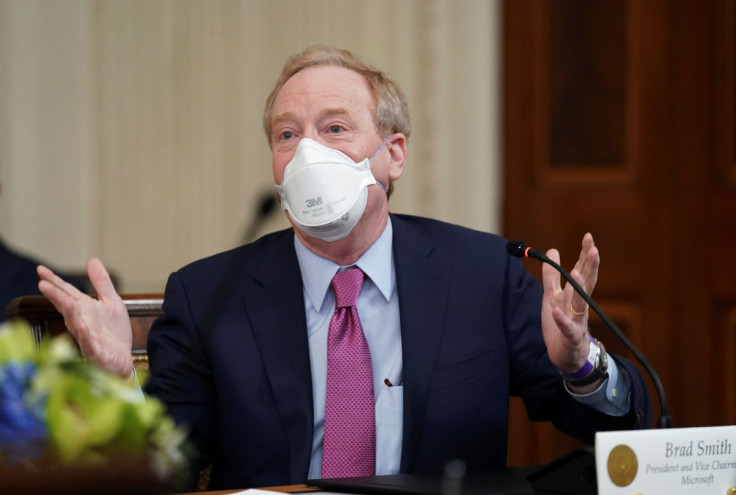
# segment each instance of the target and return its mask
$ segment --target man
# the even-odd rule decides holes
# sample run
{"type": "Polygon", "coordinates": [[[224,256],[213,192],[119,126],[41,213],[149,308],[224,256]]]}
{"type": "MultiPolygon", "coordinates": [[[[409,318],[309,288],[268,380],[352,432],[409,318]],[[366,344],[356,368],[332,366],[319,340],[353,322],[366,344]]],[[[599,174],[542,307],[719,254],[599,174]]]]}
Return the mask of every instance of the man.
{"type": "MultiPolygon", "coordinates": [[[[437,472],[453,459],[463,459],[471,470],[506,464],[508,395],[522,396],[532,419],[553,421],[559,428],[591,443],[596,430],[648,427],[650,408],[644,383],[634,365],[619,357],[606,359],[601,345],[587,334],[587,306],[570,286],[561,288],[559,274],[545,266],[543,290],[517,259],[508,256],[502,238],[423,218],[388,214],[388,194],[404,170],[410,126],[404,94],[396,84],[346,51],[316,45],[289,59],[265,106],[264,125],[272,151],[274,179],[293,229],[267,235],[251,244],[194,263],[171,275],[167,285],[163,314],[149,335],[151,377],[146,390],[164,400],[175,419],[189,426],[203,465],[212,461],[211,488],[264,486],[296,483],[337,472],[360,475],[369,457],[368,473],[437,472]],[[337,320],[367,342],[370,358],[365,358],[365,346],[349,350],[346,381],[362,376],[361,363],[372,367],[368,386],[373,400],[368,426],[357,412],[339,427],[353,435],[344,448],[369,438],[365,452],[336,455],[345,471],[331,471],[335,425],[344,419],[335,413],[335,365],[333,323],[337,320]],[[346,274],[351,278],[357,302],[344,304],[339,287],[346,274]],[[358,308],[350,324],[339,318],[358,308]]],[[[41,266],[39,288],[61,311],[86,356],[123,376],[131,375],[131,338],[128,318],[99,259],[88,262],[89,275],[101,298],[98,302],[82,296],[41,266]]],[[[590,293],[595,286],[600,258],[590,233],[585,235],[572,275],[590,293]]],[[[341,412],[349,415],[361,400],[350,394],[341,412]]],[[[548,255],[559,262],[559,254],[551,249],[548,255]]]]}

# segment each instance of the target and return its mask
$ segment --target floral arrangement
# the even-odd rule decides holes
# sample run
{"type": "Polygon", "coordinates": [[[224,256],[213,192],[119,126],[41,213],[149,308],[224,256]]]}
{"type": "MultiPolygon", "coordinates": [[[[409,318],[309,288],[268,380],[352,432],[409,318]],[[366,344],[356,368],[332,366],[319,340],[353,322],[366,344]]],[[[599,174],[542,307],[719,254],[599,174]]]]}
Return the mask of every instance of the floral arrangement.
{"type": "Polygon", "coordinates": [[[122,379],[83,359],[69,335],[62,335],[36,343],[27,323],[14,322],[0,326],[0,466],[11,468],[23,467],[52,469],[72,465],[104,465],[112,460],[127,459],[147,465],[160,479],[171,480],[184,474],[186,466],[186,432],[175,425],[158,399],[144,395],[133,380],[122,379]]]}

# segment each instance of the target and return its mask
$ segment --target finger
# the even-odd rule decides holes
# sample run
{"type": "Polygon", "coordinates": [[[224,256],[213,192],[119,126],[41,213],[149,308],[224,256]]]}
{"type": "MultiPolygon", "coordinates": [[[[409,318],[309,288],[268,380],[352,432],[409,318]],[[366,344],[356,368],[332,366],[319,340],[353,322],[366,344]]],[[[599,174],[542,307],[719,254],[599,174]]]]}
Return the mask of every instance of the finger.
{"type": "Polygon", "coordinates": [[[590,233],[586,233],[583,238],[581,244],[581,248],[578,259],[573,267],[574,271],[575,269],[582,272],[585,270],[589,260],[589,256],[590,252],[595,246],[593,242],[592,236],[590,233]]]}
{"type": "Polygon", "coordinates": [[[40,278],[46,280],[52,279],[54,274],[53,271],[43,265],[37,265],[36,271],[40,278]]]}
{"type": "MultiPolygon", "coordinates": [[[[600,255],[598,250],[594,243],[591,233],[586,233],[582,242],[582,246],[579,257],[571,273],[572,274],[579,273],[582,277],[586,291],[591,294],[597,282],[597,276],[600,263],[600,255]]],[[[578,278],[575,280],[579,282],[578,278]]]]}
{"type": "Polygon", "coordinates": [[[592,235],[590,233],[586,233],[583,239],[582,243],[581,256],[584,256],[583,266],[589,266],[596,269],[600,261],[600,257],[598,249],[594,242],[592,235]]]}
{"type": "MultiPolygon", "coordinates": [[[[545,293],[552,294],[558,294],[561,290],[560,275],[554,267],[547,263],[542,264],[543,289],[545,293]]],[[[559,265],[560,259],[559,252],[555,249],[550,249],[546,254],[546,256],[559,265]]]]}
{"type": "Polygon", "coordinates": [[[93,257],[88,260],[87,267],[88,275],[93,286],[100,299],[118,298],[118,295],[115,289],[109,274],[101,260],[93,257]]]}
{"type": "Polygon", "coordinates": [[[59,290],[76,299],[82,294],[77,288],[65,281],[51,270],[43,265],[39,265],[37,268],[37,273],[42,281],[46,281],[54,286],[59,290]]]}
{"type": "MultiPolygon", "coordinates": [[[[570,299],[570,310],[575,318],[583,318],[587,317],[587,313],[588,305],[584,298],[576,291],[575,291],[570,284],[570,290],[572,290],[572,295],[570,299]]],[[[591,291],[587,286],[586,282],[581,275],[575,269],[570,275],[577,284],[589,295],[591,291]]]]}
{"type": "Polygon", "coordinates": [[[44,279],[39,282],[38,286],[39,290],[54,306],[61,313],[66,299],[71,299],[69,295],[55,285],[55,284],[44,279]]]}
{"type": "Polygon", "coordinates": [[[46,280],[39,281],[39,290],[53,305],[63,317],[66,327],[76,340],[80,341],[79,337],[86,330],[87,326],[82,317],[79,307],[81,301],[75,299],[54,284],[46,280]]]}
{"type": "Polygon", "coordinates": [[[598,272],[600,264],[600,255],[597,247],[592,244],[592,237],[591,239],[591,243],[585,250],[585,258],[579,271],[584,281],[587,293],[592,294],[597,282],[598,272]]]}
{"type": "Polygon", "coordinates": [[[588,294],[591,295],[597,283],[598,272],[600,264],[600,255],[597,247],[593,247],[589,250],[586,262],[585,269],[582,274],[585,280],[586,288],[588,294]]]}

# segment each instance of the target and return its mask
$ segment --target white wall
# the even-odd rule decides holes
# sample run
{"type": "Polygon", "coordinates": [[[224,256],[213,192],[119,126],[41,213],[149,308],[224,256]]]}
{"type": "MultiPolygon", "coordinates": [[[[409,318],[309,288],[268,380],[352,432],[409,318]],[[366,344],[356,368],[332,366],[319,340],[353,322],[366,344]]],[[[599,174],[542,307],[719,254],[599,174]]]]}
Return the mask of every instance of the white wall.
{"type": "MultiPolygon", "coordinates": [[[[314,42],[329,42],[352,50],[396,79],[407,91],[413,122],[408,165],[391,201],[393,211],[430,216],[488,231],[497,231],[500,225],[499,50],[499,7],[495,0],[244,0],[240,1],[148,0],[0,0],[0,179],[4,185],[0,200],[0,232],[5,241],[64,268],[81,268],[90,255],[100,256],[121,278],[125,292],[162,291],[168,273],[189,261],[238,245],[257,196],[272,188],[269,149],[260,124],[263,103],[286,57],[314,42]]],[[[287,226],[280,212],[262,231],[287,226]]]]}

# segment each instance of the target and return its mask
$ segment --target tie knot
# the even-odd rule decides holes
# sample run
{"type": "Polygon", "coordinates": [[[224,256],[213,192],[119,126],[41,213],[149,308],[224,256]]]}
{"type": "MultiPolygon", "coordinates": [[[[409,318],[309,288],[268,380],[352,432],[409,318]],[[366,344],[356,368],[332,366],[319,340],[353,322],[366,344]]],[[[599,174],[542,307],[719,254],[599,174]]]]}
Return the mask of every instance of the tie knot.
{"type": "Polygon", "coordinates": [[[335,293],[336,303],[336,308],[345,307],[351,307],[355,305],[363,283],[364,277],[364,273],[359,268],[352,268],[345,271],[337,273],[333,278],[331,284],[335,293]]]}

